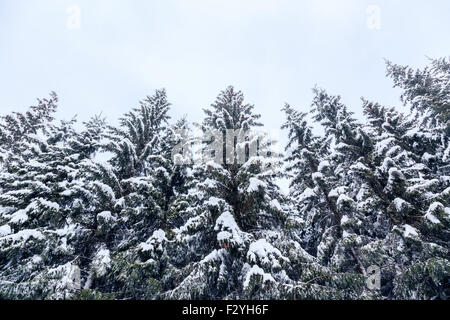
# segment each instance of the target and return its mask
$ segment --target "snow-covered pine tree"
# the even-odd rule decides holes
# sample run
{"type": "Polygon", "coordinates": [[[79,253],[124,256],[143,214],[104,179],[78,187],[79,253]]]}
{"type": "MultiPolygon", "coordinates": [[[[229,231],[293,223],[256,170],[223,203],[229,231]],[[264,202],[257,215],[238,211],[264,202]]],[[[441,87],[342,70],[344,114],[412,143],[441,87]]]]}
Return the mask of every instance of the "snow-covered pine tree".
{"type": "Polygon", "coordinates": [[[229,86],[205,112],[206,117],[200,125],[203,161],[190,165],[191,157],[180,130],[189,128],[185,118],[169,126],[169,104],[164,90],[159,90],[122,118],[119,126],[105,130],[106,122],[99,117],[92,118],[81,132],[74,129],[75,120],[53,123],[58,97],[53,93],[24,114],[16,113],[0,118],[0,298],[22,299],[103,298],[136,299],[224,298],[329,299],[381,298],[394,299],[448,299],[449,293],[450,159],[450,63],[445,59],[432,60],[429,67],[419,71],[387,62],[387,73],[403,91],[402,101],[412,112],[400,112],[363,99],[364,121],[358,122],[339,98],[316,88],[311,114],[299,112],[287,105],[284,109],[287,119],[283,128],[288,130],[287,170],[292,178],[290,200],[281,193],[276,185],[281,166],[270,137],[257,130],[261,125],[252,105],[245,103],[242,93],[229,86]],[[367,287],[366,280],[374,268],[380,270],[381,290],[367,287]],[[109,162],[96,161],[98,151],[109,151],[112,156],[109,162]],[[312,134],[309,118],[324,129],[325,135],[312,134]],[[188,155],[185,163],[176,161],[188,155]]]}
{"type": "Polygon", "coordinates": [[[299,243],[290,239],[284,231],[289,210],[285,204],[286,200],[279,190],[274,180],[280,175],[280,160],[273,147],[273,141],[266,135],[259,133],[256,129],[262,125],[258,121],[260,116],[253,111],[253,105],[245,103],[243,93],[229,87],[222,91],[210,108],[205,110],[206,117],[201,126],[205,144],[203,149],[205,161],[194,164],[194,187],[189,191],[190,205],[185,211],[186,223],[168,236],[166,241],[172,267],[165,281],[173,285],[162,297],[171,299],[192,298],[214,299],[231,298],[293,298],[298,269],[294,268],[302,263],[307,264],[314,259],[300,247],[299,243]]]}
{"type": "Polygon", "coordinates": [[[412,111],[417,111],[421,117],[418,121],[420,126],[425,127],[437,127],[444,128],[447,132],[450,119],[449,103],[449,92],[450,62],[448,57],[430,60],[430,65],[421,70],[395,64],[386,60],[387,68],[387,75],[393,79],[395,87],[400,87],[403,91],[401,98],[402,102],[409,105],[412,111]]]}
{"type": "Polygon", "coordinates": [[[114,209],[119,217],[120,228],[115,235],[116,248],[108,273],[96,280],[102,287],[103,292],[114,293],[117,298],[138,299],[150,299],[158,297],[161,293],[160,281],[163,275],[165,263],[161,257],[153,258],[144,251],[155,236],[158,243],[174,225],[182,223],[179,212],[184,205],[182,199],[187,192],[187,186],[189,178],[189,164],[177,165],[171,153],[178,142],[178,132],[189,128],[187,122],[184,118],[170,126],[168,113],[170,104],[167,99],[165,90],[157,90],[154,95],[141,102],[140,107],[134,109],[122,118],[118,127],[110,127],[105,149],[113,154],[110,163],[119,183],[120,189],[114,209]]]}
{"type": "Polygon", "coordinates": [[[14,112],[10,115],[0,117],[0,163],[3,167],[8,166],[8,157],[25,157],[33,152],[28,144],[39,140],[39,135],[43,134],[47,125],[54,120],[54,114],[57,107],[58,97],[53,91],[49,98],[39,99],[37,105],[29,107],[29,110],[25,113],[14,112]]]}
{"type": "MultiPolygon", "coordinates": [[[[367,268],[377,265],[381,270],[381,292],[362,291],[360,296],[396,298],[445,298],[448,294],[445,289],[448,285],[449,263],[445,257],[448,250],[448,200],[440,201],[448,198],[448,178],[445,173],[446,161],[440,161],[444,156],[448,141],[446,130],[447,123],[442,124],[441,115],[434,114],[432,119],[427,117],[448,102],[448,70],[443,62],[433,62],[432,72],[425,71],[427,81],[416,75],[423,74],[420,70],[414,73],[408,69],[388,64],[388,73],[393,74],[397,85],[405,89],[404,97],[409,97],[413,113],[406,116],[394,110],[364,100],[364,110],[368,121],[365,125],[354,121],[340,102],[338,97],[330,96],[322,90],[315,90],[313,119],[321,122],[325,130],[325,139],[332,138],[324,157],[313,158],[331,168],[322,180],[333,186],[328,195],[336,204],[336,208],[340,216],[339,226],[342,230],[342,237],[329,236],[329,243],[325,232],[316,256],[322,257],[323,248],[329,248],[329,259],[319,259],[328,267],[337,272],[361,273],[365,277],[367,268]],[[444,86],[439,89],[416,91],[409,86],[416,88],[423,81],[444,86]],[[414,105],[413,101],[434,101],[435,107],[430,104],[431,111],[414,105]],[[412,285],[417,281],[424,284],[419,286],[412,285]],[[435,220],[434,211],[440,218],[435,220]],[[433,80],[432,74],[439,78],[433,80]],[[416,95],[411,98],[412,90],[416,95]]],[[[304,174],[307,154],[301,152],[307,125],[302,119],[306,116],[287,107],[288,120],[285,126],[290,129],[291,142],[296,141],[298,149],[294,148],[289,159],[293,173],[304,174]],[[291,139],[295,132],[299,132],[297,138],[291,139]]],[[[306,189],[312,182],[309,178],[293,179],[293,188],[306,189]]],[[[317,213],[302,198],[301,202],[306,210],[305,215],[317,213]]],[[[318,230],[312,234],[322,233],[318,230]]]]}
{"type": "Polygon", "coordinates": [[[105,126],[105,122],[97,117],[86,123],[86,130],[78,134],[73,128],[75,120],[63,121],[59,124],[48,124],[40,137],[33,136],[33,143],[28,139],[23,139],[32,152],[27,158],[18,157],[10,161],[6,171],[0,176],[3,192],[0,196],[0,205],[5,208],[0,217],[0,222],[2,233],[0,239],[0,270],[2,283],[0,295],[6,298],[60,299],[76,297],[80,291],[82,284],[88,281],[89,275],[94,269],[103,268],[107,252],[102,250],[106,241],[105,233],[100,230],[102,213],[109,205],[109,191],[106,195],[103,188],[99,189],[100,183],[87,174],[85,169],[100,145],[101,134],[105,126]]]}
{"type": "Polygon", "coordinates": [[[322,115],[314,120],[325,122],[325,137],[314,135],[307,119],[307,114],[295,110],[287,104],[283,109],[286,114],[286,121],[282,128],[288,130],[288,138],[286,162],[289,163],[286,169],[292,176],[290,188],[290,194],[298,215],[302,221],[297,227],[299,240],[303,247],[320,262],[323,268],[319,268],[313,264],[302,267],[304,270],[298,284],[299,288],[305,288],[305,284],[314,284],[316,288],[314,294],[305,296],[315,298],[333,297],[348,298],[355,298],[363,292],[364,278],[361,274],[351,246],[348,251],[350,256],[346,257],[346,263],[350,264],[353,268],[344,269],[335,263],[335,252],[339,242],[346,235],[346,231],[341,224],[342,219],[352,208],[348,204],[347,189],[339,179],[339,175],[345,174],[345,170],[338,160],[341,156],[331,150],[336,144],[337,135],[340,146],[344,147],[343,141],[350,136],[354,126],[354,121],[340,102],[338,97],[329,97],[324,91],[315,89],[316,96],[314,104],[322,115]],[[341,131],[342,127],[346,130],[345,134],[341,131]]]}
{"type": "MultiPolygon", "coordinates": [[[[448,258],[450,231],[450,129],[450,63],[448,58],[431,59],[430,66],[416,70],[387,62],[387,75],[393,79],[395,86],[404,90],[401,98],[404,104],[412,110],[408,118],[411,124],[401,138],[401,145],[408,155],[415,160],[416,164],[403,169],[406,181],[402,205],[409,207],[410,213],[406,216],[415,216],[411,226],[417,234],[417,244],[414,249],[412,262],[407,265],[401,276],[396,278],[394,285],[394,291],[396,295],[403,298],[413,296],[419,298],[449,298],[449,283],[450,265],[448,258]],[[413,282],[422,284],[417,287],[413,286],[413,282]]],[[[400,231],[408,229],[406,224],[400,231]]]]}
{"type": "Polygon", "coordinates": [[[358,238],[353,236],[361,231],[357,228],[363,223],[364,218],[357,209],[353,199],[358,193],[359,185],[352,175],[352,166],[357,165],[362,161],[364,162],[365,157],[372,147],[372,142],[369,137],[360,127],[347,107],[341,103],[341,96],[331,96],[322,89],[314,88],[315,95],[313,101],[313,119],[323,127],[325,132],[325,137],[328,141],[329,145],[328,155],[322,161],[323,165],[318,182],[328,181],[328,199],[327,204],[332,210],[335,218],[331,227],[335,230],[334,234],[326,231],[319,246],[319,257],[341,271],[351,271],[365,275],[365,269],[360,260],[358,250],[358,238]],[[322,253],[326,253],[325,257],[322,253]]]}
{"type": "MultiPolygon", "coordinates": [[[[364,110],[369,122],[362,130],[372,137],[373,149],[364,157],[365,161],[360,161],[352,167],[356,179],[362,179],[379,200],[374,201],[374,197],[365,195],[358,205],[363,213],[366,208],[373,212],[378,211],[376,220],[370,219],[376,228],[368,228],[369,232],[377,237],[364,247],[378,247],[378,261],[383,261],[382,294],[389,297],[397,296],[402,298],[414,296],[427,297],[445,297],[445,274],[449,269],[448,261],[442,260],[448,247],[448,219],[444,215],[446,202],[440,200],[448,198],[448,176],[445,172],[446,162],[442,161],[448,142],[448,119],[443,121],[442,105],[448,104],[448,69],[438,69],[446,60],[432,61],[431,72],[418,70],[414,72],[409,68],[401,67],[388,63],[388,74],[394,78],[395,85],[404,88],[402,99],[407,106],[411,107],[411,114],[405,115],[394,110],[364,100],[364,110]],[[406,287],[398,280],[400,274],[408,274],[410,269],[414,270],[417,265],[426,265],[439,271],[432,275],[427,271],[420,269],[420,275],[427,285],[417,291],[408,285],[409,291],[397,289],[406,287]],[[433,210],[437,210],[440,219],[433,219],[433,210]],[[418,90],[423,85],[428,89],[418,90]],[[416,235],[416,242],[411,240],[416,235]],[[432,291],[427,286],[435,287],[432,291]]],[[[371,253],[372,263],[375,255],[371,253]]]]}
{"type": "Polygon", "coordinates": [[[313,174],[317,172],[320,164],[320,159],[325,157],[327,148],[329,142],[312,134],[312,127],[309,126],[306,118],[307,114],[294,110],[290,105],[286,104],[282,110],[286,115],[286,121],[281,128],[288,130],[288,143],[286,147],[287,154],[285,159],[288,164],[285,171],[291,176],[290,189],[290,197],[295,209],[299,214],[299,223],[296,227],[299,234],[299,239],[306,250],[312,254],[316,254],[318,246],[320,242],[320,236],[330,223],[329,219],[333,214],[326,203],[330,201],[327,197],[329,192],[325,183],[317,184],[314,179],[313,174]]]}
{"type": "Polygon", "coordinates": [[[158,154],[152,156],[153,165],[157,168],[154,172],[154,179],[153,186],[160,192],[161,196],[158,201],[163,212],[163,218],[161,224],[161,229],[168,230],[179,225],[183,221],[179,212],[187,205],[186,198],[192,178],[191,176],[192,168],[192,156],[189,149],[176,150],[180,146],[187,148],[189,146],[183,146],[184,143],[188,143],[191,139],[191,131],[188,123],[186,117],[183,117],[174,124],[167,127],[162,136],[158,154]]]}

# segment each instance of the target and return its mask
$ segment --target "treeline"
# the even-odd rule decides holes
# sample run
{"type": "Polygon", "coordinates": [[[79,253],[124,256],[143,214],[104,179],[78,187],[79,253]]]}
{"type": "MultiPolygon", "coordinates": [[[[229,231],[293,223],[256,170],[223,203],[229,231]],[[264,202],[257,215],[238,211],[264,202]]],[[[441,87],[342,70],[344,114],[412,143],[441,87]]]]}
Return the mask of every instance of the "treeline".
{"type": "MultiPolygon", "coordinates": [[[[0,122],[0,299],[447,299],[450,293],[449,231],[450,213],[450,61],[444,58],[431,61],[428,67],[419,71],[387,62],[387,74],[402,91],[401,101],[411,110],[406,113],[363,99],[364,119],[356,119],[339,98],[315,87],[312,107],[307,113],[287,105],[282,108],[286,119],[282,129],[287,131],[289,138],[283,158],[269,152],[270,156],[249,152],[251,143],[257,143],[259,150],[272,150],[270,137],[258,135],[257,140],[251,133],[262,125],[254,106],[245,102],[243,94],[232,87],[226,88],[204,112],[204,120],[195,126],[202,132],[242,131],[246,139],[235,148],[244,148],[245,161],[236,161],[237,153],[223,153],[227,161],[177,162],[174,153],[183,138],[179,132],[192,133],[193,126],[184,119],[173,121],[168,115],[170,105],[164,90],[158,90],[121,118],[118,126],[112,126],[98,116],[85,123],[83,131],[74,129],[75,120],[57,122],[54,117],[59,98],[53,93],[25,112],[2,116],[0,122]],[[289,195],[282,193],[277,185],[278,179],[287,177],[291,180],[289,195]],[[323,135],[314,135],[312,127],[323,127],[323,135]],[[101,152],[109,155],[109,161],[96,160],[101,152]]],[[[209,152],[215,141],[203,141],[202,149],[209,152]]]]}

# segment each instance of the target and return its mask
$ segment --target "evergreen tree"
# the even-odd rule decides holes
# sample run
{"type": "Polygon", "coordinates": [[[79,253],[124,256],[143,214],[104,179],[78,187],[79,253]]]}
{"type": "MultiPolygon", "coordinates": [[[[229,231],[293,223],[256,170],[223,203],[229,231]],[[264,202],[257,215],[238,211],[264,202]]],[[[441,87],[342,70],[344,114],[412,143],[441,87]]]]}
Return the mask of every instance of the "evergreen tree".
{"type": "Polygon", "coordinates": [[[58,99],[56,94],[52,91],[50,98],[38,99],[38,104],[35,106],[31,106],[25,114],[17,112],[14,112],[10,115],[0,117],[0,151],[1,149],[0,162],[5,166],[9,165],[7,161],[9,157],[24,157],[32,154],[32,150],[28,144],[39,140],[39,135],[43,134],[47,125],[54,120],[53,115],[56,111],[58,99]]]}
{"type": "Polygon", "coordinates": [[[185,118],[169,124],[169,104],[165,90],[158,90],[121,118],[118,126],[110,126],[99,116],[91,118],[80,131],[75,129],[76,120],[54,122],[58,99],[54,93],[27,111],[0,117],[0,299],[378,299],[449,299],[450,159],[450,63],[445,58],[431,61],[430,66],[419,71],[387,62],[387,74],[403,92],[401,100],[409,110],[404,112],[362,98],[363,119],[358,120],[339,97],[316,87],[310,112],[299,112],[287,104],[283,109],[287,119],[281,128],[288,132],[284,173],[280,154],[275,148],[275,141],[264,132],[254,106],[245,102],[243,93],[230,86],[221,92],[213,104],[204,110],[205,119],[193,129],[185,118]],[[283,195],[277,184],[280,177],[290,177],[290,195],[283,195]],[[380,287],[367,284],[374,272],[380,275],[380,287]],[[324,134],[313,134],[313,128],[321,128],[324,134]],[[110,160],[100,161],[107,154],[110,160]]]}
{"type": "MultiPolygon", "coordinates": [[[[2,233],[0,240],[2,288],[0,294],[5,297],[26,298],[68,298],[76,295],[92,270],[98,267],[93,261],[106,241],[105,236],[101,230],[102,224],[100,216],[105,215],[104,209],[108,208],[109,190],[101,187],[101,182],[93,181],[92,177],[86,174],[85,168],[90,165],[93,155],[98,148],[105,121],[95,118],[86,124],[86,130],[78,134],[73,128],[75,120],[63,121],[58,125],[50,124],[46,126],[42,137],[33,137],[35,143],[26,142],[34,153],[25,159],[20,157],[9,162],[7,170],[0,176],[4,192],[0,196],[0,205],[5,208],[0,218],[2,233]]],[[[30,141],[27,137],[23,141],[30,141]]]]}
{"type": "Polygon", "coordinates": [[[366,123],[358,123],[341,103],[339,97],[328,95],[325,91],[316,89],[313,103],[312,118],[324,127],[325,134],[324,138],[313,138],[305,118],[306,114],[300,113],[286,105],[287,122],[285,126],[289,131],[290,138],[288,147],[292,150],[286,160],[292,163],[289,169],[294,175],[291,186],[299,208],[306,220],[306,231],[302,235],[306,248],[320,259],[321,263],[335,272],[366,275],[372,265],[381,268],[381,292],[362,291],[362,296],[397,298],[445,298],[450,264],[445,256],[448,249],[448,219],[445,215],[446,204],[440,200],[448,197],[448,180],[444,174],[446,163],[441,161],[448,139],[445,116],[442,122],[441,106],[448,102],[448,93],[430,98],[437,91],[416,90],[420,81],[427,81],[435,86],[444,85],[438,92],[445,93],[447,88],[441,79],[449,78],[443,60],[433,62],[432,72],[416,71],[414,81],[410,69],[388,64],[388,73],[394,77],[395,84],[405,89],[403,97],[405,103],[412,103],[412,114],[406,116],[394,110],[363,100],[366,123]],[[311,217],[322,216],[336,217],[327,224],[343,233],[324,231],[320,225],[311,224],[311,217]],[[325,189],[323,196],[327,206],[320,206],[320,194],[313,187],[315,183],[325,189]],[[311,247],[311,234],[318,236],[321,242],[314,253],[315,242],[311,247]],[[419,278],[427,284],[413,288],[412,282],[419,278]],[[428,101],[426,106],[413,103],[419,101],[428,101]],[[321,141],[320,146],[314,146],[313,141],[321,141]],[[434,212],[440,217],[435,219],[434,212]]]}
{"type": "Polygon", "coordinates": [[[253,112],[254,106],[244,102],[243,94],[232,87],[228,87],[205,112],[206,116],[201,127],[205,135],[203,153],[206,160],[194,166],[194,185],[190,192],[190,205],[185,211],[187,221],[183,226],[174,230],[173,238],[168,240],[167,249],[171,252],[173,271],[169,273],[173,288],[164,294],[164,298],[206,298],[211,299],[234,298],[290,298],[294,296],[295,281],[299,276],[296,266],[312,262],[313,258],[301,248],[299,244],[283,232],[288,220],[289,207],[285,204],[286,200],[275,183],[275,179],[280,176],[280,163],[270,138],[254,130],[261,125],[257,120],[261,117],[253,112]]]}
{"type": "Polygon", "coordinates": [[[185,118],[172,125],[168,123],[169,104],[164,90],[157,90],[154,95],[141,102],[139,107],[126,114],[121,120],[119,127],[110,127],[105,149],[113,154],[110,163],[120,187],[114,209],[119,217],[120,228],[115,237],[116,248],[109,271],[97,280],[102,286],[102,292],[113,292],[118,298],[149,299],[158,297],[165,262],[159,256],[156,260],[143,249],[148,247],[155,237],[158,243],[165,238],[165,232],[182,222],[179,211],[183,206],[182,197],[186,194],[189,177],[189,165],[176,165],[172,150],[178,142],[178,131],[189,129],[185,118]]]}

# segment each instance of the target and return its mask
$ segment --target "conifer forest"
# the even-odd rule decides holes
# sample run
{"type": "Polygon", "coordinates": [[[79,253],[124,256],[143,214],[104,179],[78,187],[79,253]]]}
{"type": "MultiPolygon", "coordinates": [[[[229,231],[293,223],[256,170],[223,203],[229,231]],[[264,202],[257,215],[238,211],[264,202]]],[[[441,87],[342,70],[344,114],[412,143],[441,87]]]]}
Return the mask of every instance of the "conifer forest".
{"type": "Polygon", "coordinates": [[[170,91],[159,89],[144,97],[136,97],[136,104],[113,125],[100,114],[81,124],[76,119],[60,120],[56,115],[60,97],[54,92],[40,99],[25,112],[0,113],[0,299],[15,300],[69,299],[168,300],[304,300],[361,300],[448,299],[450,294],[450,59],[444,58],[429,59],[428,67],[415,68],[386,61],[386,80],[401,93],[402,106],[389,106],[362,98],[359,107],[364,117],[356,117],[338,95],[316,85],[310,105],[297,106],[288,104],[276,106],[284,120],[280,131],[287,137],[280,146],[266,130],[257,105],[253,105],[237,87],[227,86],[204,108],[202,121],[194,122],[169,116],[171,110],[184,107],[170,103],[170,91]],[[279,184],[282,179],[289,182],[289,191],[283,191],[279,184]]]}

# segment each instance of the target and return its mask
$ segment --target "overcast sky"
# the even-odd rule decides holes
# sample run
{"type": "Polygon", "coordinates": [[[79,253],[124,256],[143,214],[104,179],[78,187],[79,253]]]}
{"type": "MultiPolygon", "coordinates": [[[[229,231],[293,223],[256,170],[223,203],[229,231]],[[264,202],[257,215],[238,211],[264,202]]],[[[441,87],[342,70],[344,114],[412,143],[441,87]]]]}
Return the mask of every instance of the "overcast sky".
{"type": "Polygon", "coordinates": [[[219,91],[231,84],[244,92],[248,102],[254,103],[268,128],[279,128],[283,120],[280,109],[285,102],[305,110],[309,109],[312,97],[311,88],[317,84],[332,93],[342,95],[344,101],[357,115],[361,115],[361,96],[389,105],[399,105],[398,91],[393,89],[391,81],[386,78],[383,57],[398,63],[421,67],[427,63],[427,57],[440,57],[450,54],[450,1],[350,0],[279,1],[259,0],[184,0],[175,1],[102,0],[0,0],[0,114],[24,110],[39,97],[46,97],[51,90],[56,91],[60,98],[59,118],[70,118],[76,114],[83,121],[100,111],[112,122],[158,88],[166,88],[173,107],[171,113],[175,119],[186,113],[190,121],[202,119],[202,109],[213,102],[219,91]]]}

